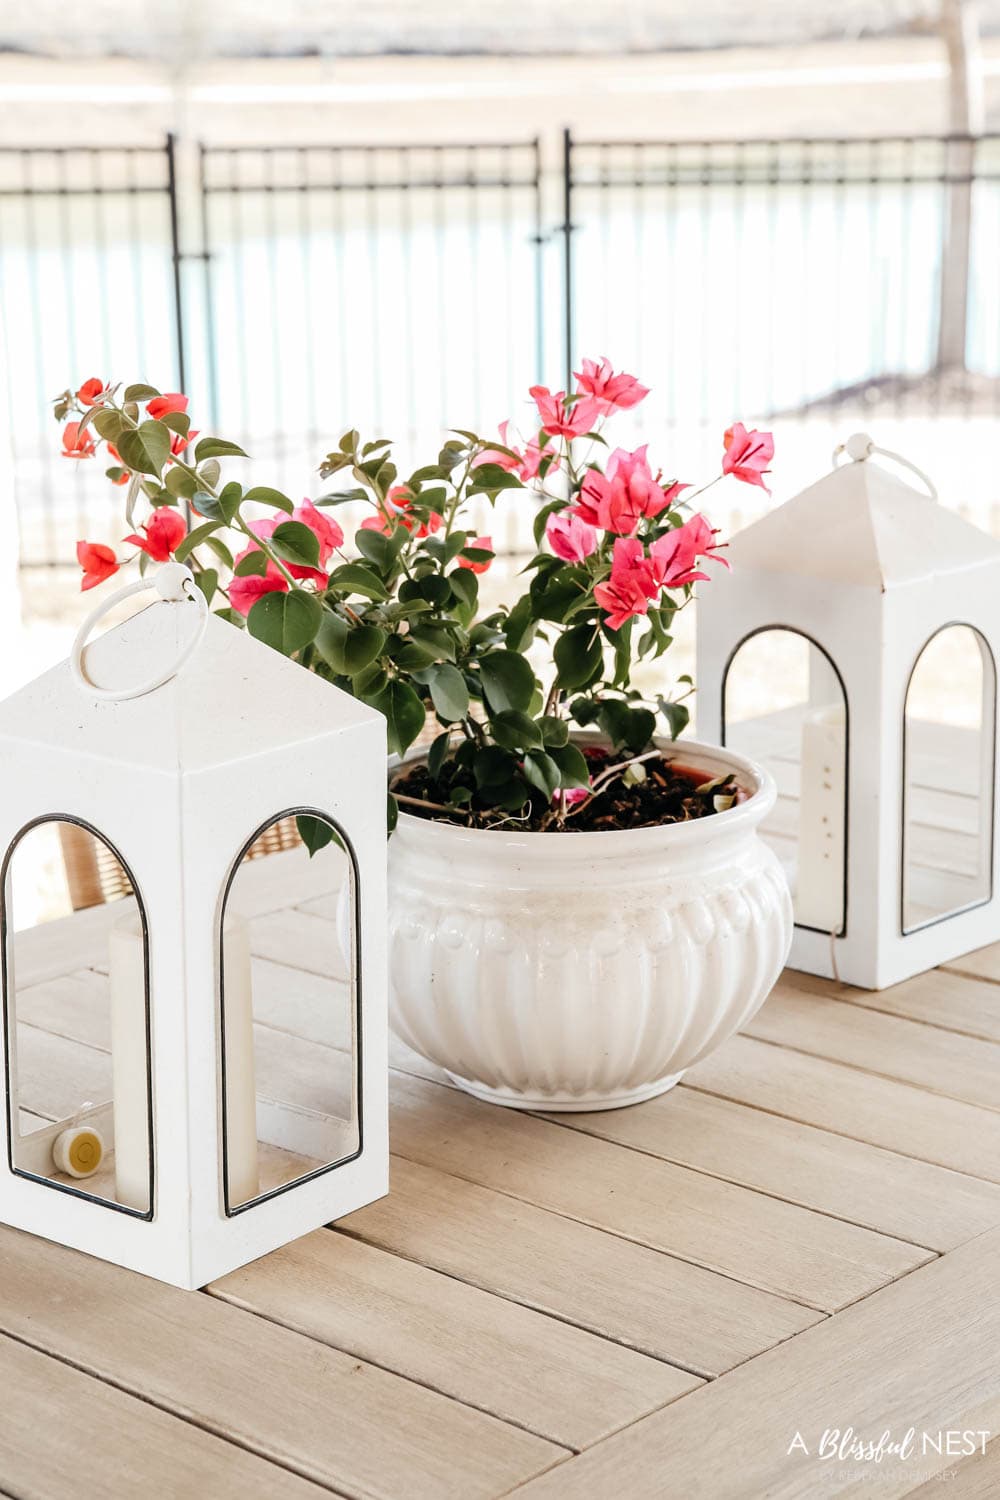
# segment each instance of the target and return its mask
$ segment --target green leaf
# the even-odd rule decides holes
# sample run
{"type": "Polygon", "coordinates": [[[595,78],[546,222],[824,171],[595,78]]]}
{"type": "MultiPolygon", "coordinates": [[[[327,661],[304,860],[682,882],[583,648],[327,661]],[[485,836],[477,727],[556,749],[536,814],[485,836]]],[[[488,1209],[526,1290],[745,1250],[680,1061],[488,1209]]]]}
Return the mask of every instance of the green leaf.
{"type": "Polygon", "coordinates": [[[582,624],[565,631],[555,644],[553,653],[560,687],[565,690],[571,690],[585,686],[599,674],[603,663],[603,652],[600,634],[590,624],[582,624]]]}
{"type": "Polygon", "coordinates": [[[641,754],[649,745],[656,728],[656,717],[650,710],[643,708],[628,709],[625,726],[625,746],[635,754],[641,754]]]}
{"type": "Polygon", "coordinates": [[[213,490],[218,483],[221,470],[217,460],[211,459],[200,465],[198,471],[203,484],[213,490]]]}
{"type": "Polygon", "coordinates": [[[196,573],[194,581],[204,595],[207,603],[211,604],[218,585],[218,570],[210,568],[205,568],[196,573]]]}
{"type": "Polygon", "coordinates": [[[479,465],[472,471],[472,481],[469,487],[469,494],[478,492],[495,493],[500,490],[524,487],[517,475],[508,471],[493,463],[479,465]]]}
{"type": "Polygon", "coordinates": [[[308,568],[318,568],[320,555],[319,538],[311,528],[299,521],[284,521],[277,526],[269,539],[269,544],[274,553],[284,562],[308,568]]]}
{"type": "Polygon", "coordinates": [[[164,485],[169,492],[179,498],[191,499],[198,490],[198,482],[192,476],[175,466],[170,466],[164,476],[164,485]]]}
{"type": "Polygon", "coordinates": [[[469,710],[469,692],[463,676],[456,667],[448,663],[442,663],[435,666],[428,682],[428,686],[435,711],[446,722],[450,723],[464,719],[469,710]]]}
{"type": "Polygon", "coordinates": [[[199,514],[207,519],[229,525],[239,510],[242,499],[242,488],[237,484],[227,484],[219,496],[214,496],[204,491],[198,490],[192,497],[192,504],[199,514]]]}
{"type": "Polygon", "coordinates": [[[439,778],[447,757],[451,739],[451,730],[445,730],[442,734],[438,735],[432,743],[429,749],[427,759],[427,768],[429,776],[435,781],[439,778]]]}
{"type": "Polygon", "coordinates": [[[348,563],[340,566],[330,576],[330,588],[348,595],[358,593],[378,602],[387,600],[389,596],[384,585],[370,567],[360,563],[348,563]]]}
{"type": "Polygon", "coordinates": [[[346,620],[329,610],[325,610],[315,638],[316,649],[338,675],[347,675],[345,650],[350,628],[346,620]]]}
{"type": "Polygon", "coordinates": [[[475,610],[479,593],[479,583],[478,576],[469,569],[456,569],[446,578],[449,585],[466,613],[466,617],[471,617],[471,612],[475,610]]]}
{"type": "Polygon", "coordinates": [[[244,629],[246,626],[246,619],[238,612],[228,607],[223,609],[219,609],[213,612],[216,617],[223,620],[239,629],[244,629]]]}
{"type": "Polygon", "coordinates": [[[433,623],[419,620],[410,627],[409,640],[430,655],[430,659],[443,658],[447,661],[455,661],[455,643],[446,628],[433,623]]]}
{"type": "Polygon", "coordinates": [[[109,409],[95,409],[92,418],[92,424],[101,437],[117,445],[117,440],[125,425],[123,418],[117,411],[109,409]]]}
{"type": "Polygon", "coordinates": [[[293,590],[285,593],[273,592],[264,595],[252,605],[247,618],[247,626],[251,635],[284,654],[290,656],[308,644],[315,638],[323,617],[323,608],[318,598],[301,590],[293,590]]]}
{"type": "Polygon", "coordinates": [[[569,739],[569,727],[565,720],[555,716],[547,715],[537,721],[542,740],[546,748],[554,747],[559,748],[566,745],[569,739]]]}
{"type": "Polygon", "coordinates": [[[158,476],[170,456],[171,433],[160,421],[145,421],[136,429],[124,429],[114,441],[123,461],[132,469],[142,473],[158,476]]]}
{"type": "Polygon", "coordinates": [[[559,768],[562,788],[589,788],[591,779],[588,764],[582,752],[577,745],[570,743],[562,747],[550,747],[548,754],[559,768]]]}
{"type": "Polygon", "coordinates": [[[332,843],[343,849],[343,841],[329,822],[324,819],[308,814],[301,814],[296,817],[297,831],[311,858],[315,853],[332,843]]]}
{"type": "Polygon", "coordinates": [[[168,412],[159,418],[172,432],[186,438],[190,430],[191,419],[187,413],[179,412],[168,412]]]}
{"type": "Polygon", "coordinates": [[[234,566],[234,574],[239,577],[254,576],[263,576],[267,573],[268,560],[264,552],[258,548],[253,548],[234,566]]]}
{"type": "Polygon", "coordinates": [[[201,439],[197,444],[195,450],[195,457],[196,463],[200,463],[205,459],[229,456],[248,457],[243,449],[234,443],[215,437],[208,436],[201,439]]]}
{"type": "Polygon", "coordinates": [[[530,748],[542,748],[542,734],[535,721],[525,713],[515,710],[508,710],[490,716],[490,730],[495,742],[503,748],[511,750],[524,750],[530,748]]]}
{"type": "Polygon", "coordinates": [[[389,682],[377,698],[367,700],[386,717],[388,745],[390,751],[403,755],[423,729],[426,718],[423,702],[411,686],[397,679],[389,682]]]}
{"type": "Polygon", "coordinates": [[[672,739],[676,740],[687,726],[689,722],[690,716],[688,708],[683,704],[667,702],[661,698],[659,702],[660,710],[667,722],[672,739]]]}
{"type": "Polygon", "coordinates": [[[532,750],[525,755],[523,763],[523,773],[527,781],[550,800],[561,784],[561,773],[560,768],[553,758],[543,750],[532,750]]]}
{"type": "Polygon", "coordinates": [[[147,384],[138,383],[130,385],[125,388],[123,399],[126,402],[145,402],[161,395],[159,391],[147,384]]]}
{"type": "Polygon", "coordinates": [[[387,832],[390,836],[397,828],[399,813],[399,806],[394,796],[390,792],[387,796],[387,832]]]}
{"type": "Polygon", "coordinates": [[[232,571],[234,567],[234,561],[233,554],[225,543],[216,536],[207,538],[206,544],[224,566],[232,571]]]}
{"type": "Polygon", "coordinates": [[[376,625],[362,624],[357,626],[350,627],[343,648],[344,670],[348,676],[355,676],[372,664],[381,654],[387,638],[386,633],[376,625]]]}
{"type": "Polygon", "coordinates": [[[505,785],[514,778],[517,768],[517,761],[514,754],[498,746],[490,745],[479,749],[474,756],[473,769],[477,787],[482,790],[505,785]]]}
{"type": "Polygon", "coordinates": [[[507,650],[497,650],[482,657],[480,661],[480,673],[484,694],[491,712],[498,713],[511,709],[524,711],[529,708],[535,689],[535,676],[526,658],[515,652],[507,650]]]}
{"type": "Polygon", "coordinates": [[[278,509],[288,514],[292,514],[294,507],[292,501],[281,492],[271,488],[258,486],[248,490],[243,498],[247,501],[278,509]]]}
{"type": "Polygon", "coordinates": [[[396,550],[388,537],[378,532],[368,529],[359,529],[355,538],[356,545],[361,554],[382,573],[389,573],[395,560],[396,550]]]}
{"type": "Polygon", "coordinates": [[[536,628],[530,597],[524,596],[512,608],[503,626],[504,635],[508,648],[519,653],[524,652],[534,639],[536,628]]]}

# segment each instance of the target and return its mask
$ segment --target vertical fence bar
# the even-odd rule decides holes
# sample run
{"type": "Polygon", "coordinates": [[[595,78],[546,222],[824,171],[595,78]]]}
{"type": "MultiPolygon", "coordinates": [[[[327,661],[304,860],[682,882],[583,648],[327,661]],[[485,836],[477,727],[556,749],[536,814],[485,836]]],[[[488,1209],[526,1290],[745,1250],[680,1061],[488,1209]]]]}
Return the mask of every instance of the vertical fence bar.
{"type": "Polygon", "coordinates": [[[563,172],[563,265],[565,389],[571,390],[574,358],[574,308],[573,255],[572,236],[574,227],[572,222],[573,202],[573,145],[571,131],[567,127],[563,132],[562,168],[563,172]]]}
{"type": "Polygon", "coordinates": [[[167,180],[173,275],[175,341],[179,389],[183,392],[186,388],[185,325],[182,290],[182,260],[176,152],[176,138],[172,132],[166,136],[167,180]]]}

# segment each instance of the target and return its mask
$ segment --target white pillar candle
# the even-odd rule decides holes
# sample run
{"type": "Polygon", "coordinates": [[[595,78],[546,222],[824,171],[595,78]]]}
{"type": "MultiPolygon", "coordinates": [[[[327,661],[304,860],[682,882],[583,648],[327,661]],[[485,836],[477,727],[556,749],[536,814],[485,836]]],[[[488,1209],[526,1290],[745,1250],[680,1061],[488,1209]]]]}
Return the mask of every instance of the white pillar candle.
{"type": "Polygon", "coordinates": [[[797,877],[794,902],[795,922],[827,932],[838,932],[843,922],[845,837],[845,788],[846,720],[842,703],[811,712],[802,720],[797,877]]]}
{"type": "MultiPolygon", "coordinates": [[[[147,1068],[143,937],[137,910],[116,921],[110,932],[110,990],[116,1198],[119,1203],[145,1211],[149,1209],[149,1159],[147,1125],[147,1068]]],[[[247,925],[236,915],[226,918],[223,945],[225,984],[226,1101],[230,1204],[237,1205],[255,1197],[259,1190],[255,1086],[251,961],[247,925]]]]}

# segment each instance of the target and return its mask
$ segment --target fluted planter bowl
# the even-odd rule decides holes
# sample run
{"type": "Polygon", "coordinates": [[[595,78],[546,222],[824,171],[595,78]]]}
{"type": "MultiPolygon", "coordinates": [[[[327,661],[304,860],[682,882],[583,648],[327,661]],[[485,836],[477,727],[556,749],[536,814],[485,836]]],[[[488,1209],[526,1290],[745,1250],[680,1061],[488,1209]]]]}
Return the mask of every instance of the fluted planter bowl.
{"type": "Polygon", "coordinates": [[[786,961],[792,932],[791,902],[781,865],[759,836],[759,824],[775,803],[775,783],[765,770],[731,751],[693,742],[660,746],[680,764],[704,770],[707,779],[733,772],[747,798],[726,811],[692,822],[628,831],[569,833],[476,830],[401,814],[389,854],[390,1010],[393,1029],[408,1046],[446,1071],[453,1082],[477,1097],[508,1106],[559,1111],[603,1110],[638,1102],[668,1090],[683,1072],[739,1029],[760,1008],[786,961]]]}

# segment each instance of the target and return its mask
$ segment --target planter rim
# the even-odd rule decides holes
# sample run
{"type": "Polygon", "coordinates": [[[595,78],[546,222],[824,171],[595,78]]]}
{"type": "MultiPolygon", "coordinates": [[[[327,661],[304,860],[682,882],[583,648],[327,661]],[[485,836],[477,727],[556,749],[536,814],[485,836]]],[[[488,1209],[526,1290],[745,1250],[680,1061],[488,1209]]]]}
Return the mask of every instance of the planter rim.
{"type": "MultiPolygon", "coordinates": [[[[468,848],[470,839],[489,839],[499,854],[501,846],[529,850],[534,854],[563,855],[607,853],[678,848],[750,831],[766,817],[776,802],[777,790],[773,777],[764,766],[725,747],[694,740],[678,741],[654,737],[655,747],[676,753],[670,757],[686,765],[708,759],[707,771],[733,770],[750,794],[747,800],[717,814],[685,822],[634,829],[592,830],[567,834],[536,830],[471,828],[437,819],[419,817],[399,809],[399,831],[437,841],[442,850],[446,845],[468,848]]],[[[390,773],[426,758],[426,750],[390,760],[390,773]]],[[[572,734],[573,741],[583,744],[602,744],[602,735],[585,731],[572,734]]]]}

